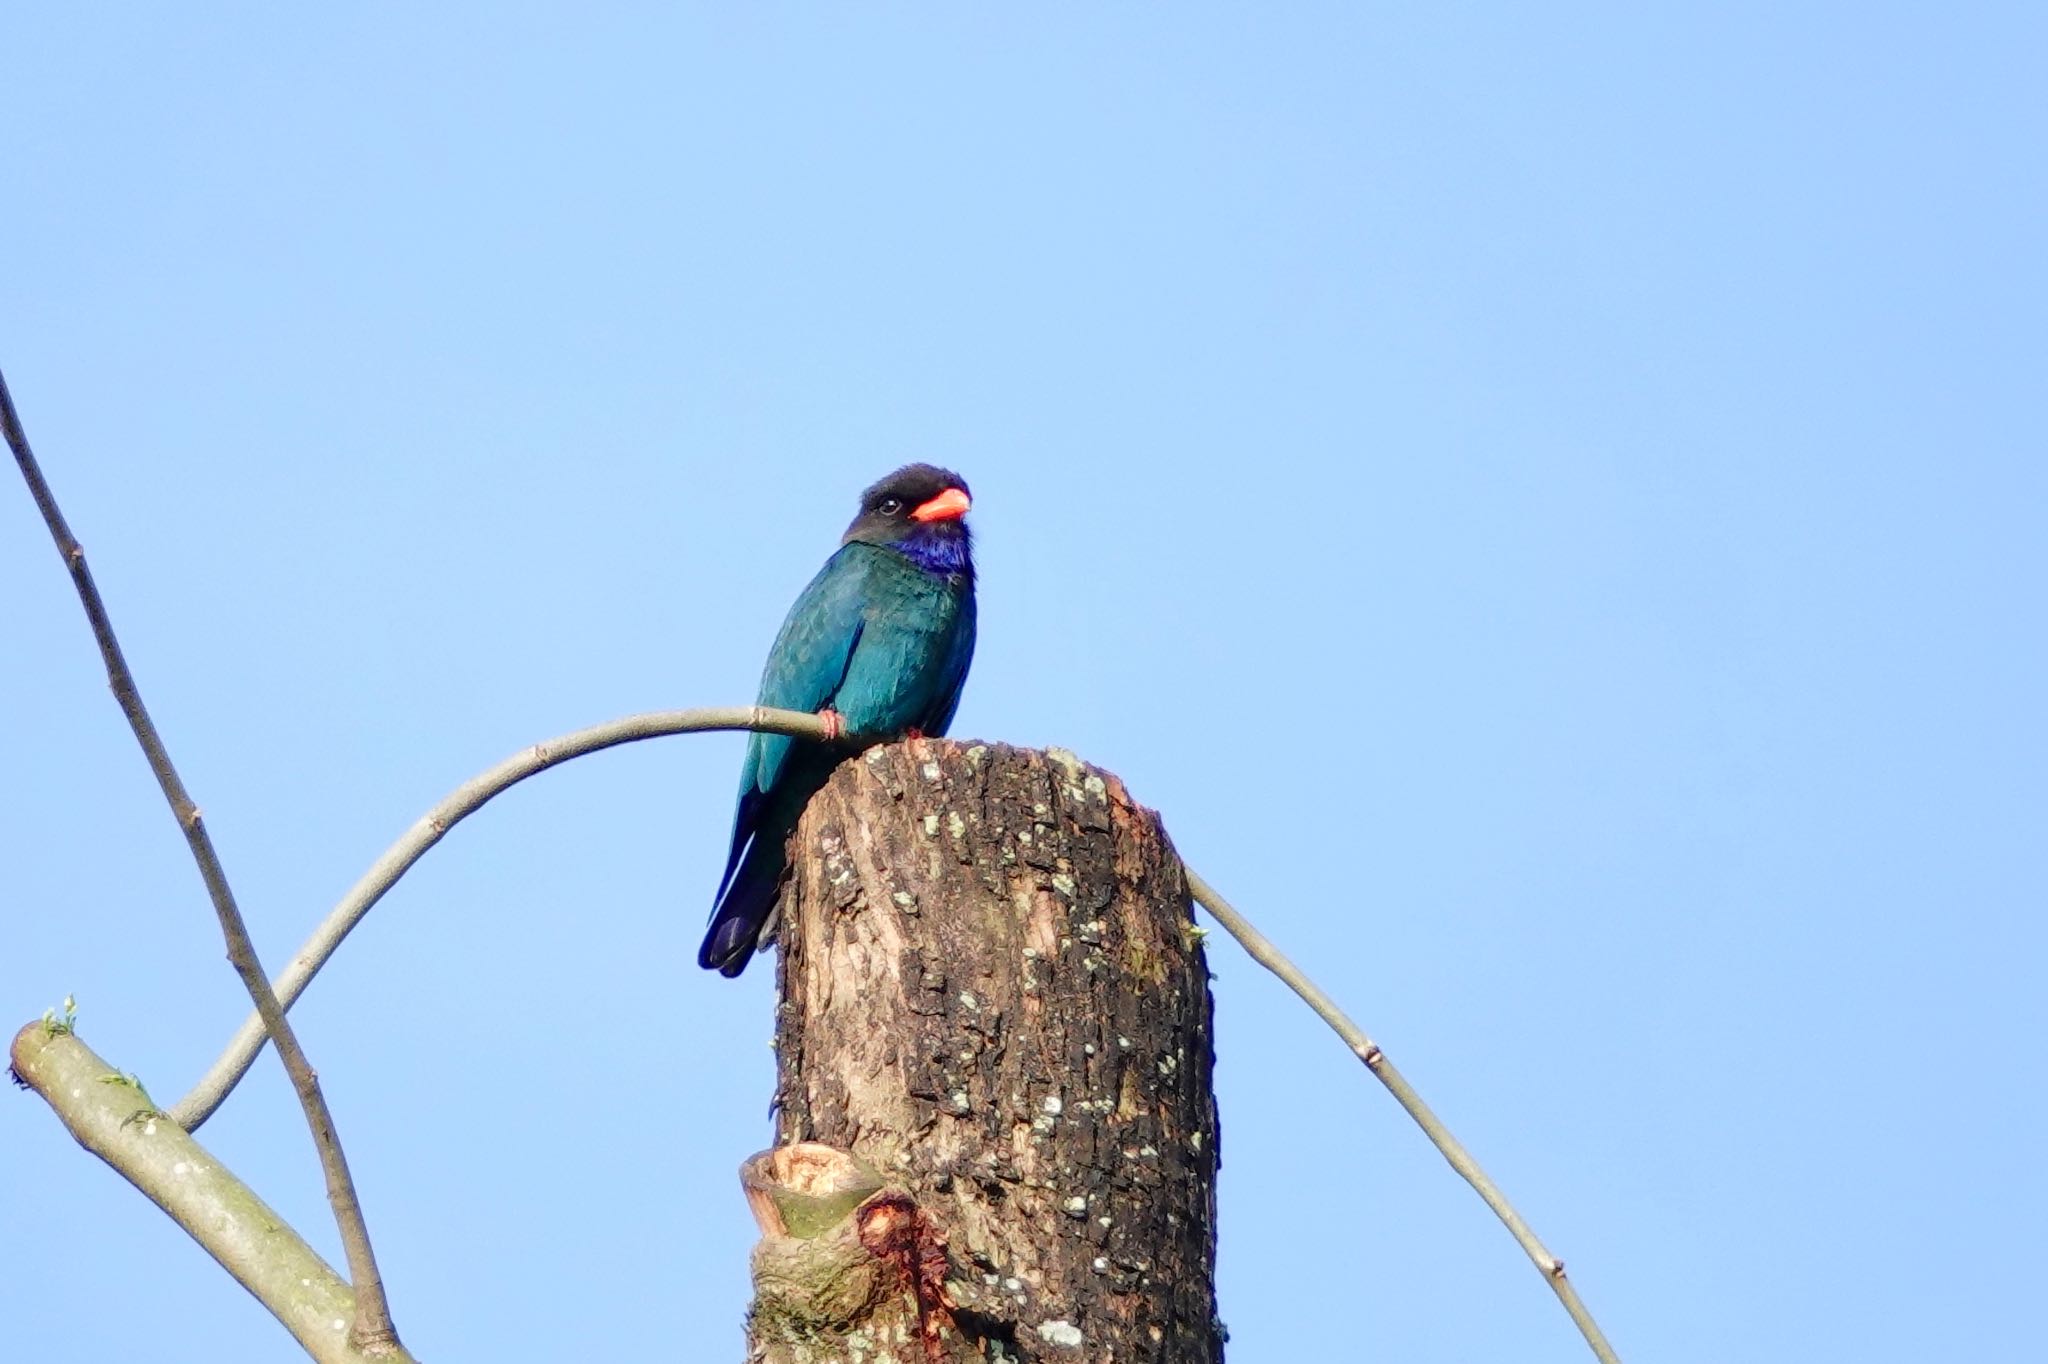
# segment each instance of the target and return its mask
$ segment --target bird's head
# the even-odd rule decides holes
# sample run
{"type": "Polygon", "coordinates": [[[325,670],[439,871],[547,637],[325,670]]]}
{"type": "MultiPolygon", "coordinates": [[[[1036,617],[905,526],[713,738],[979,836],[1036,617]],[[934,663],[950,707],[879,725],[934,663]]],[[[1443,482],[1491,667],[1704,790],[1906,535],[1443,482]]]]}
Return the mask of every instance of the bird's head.
{"type": "Polygon", "coordinates": [[[847,531],[841,543],[863,542],[893,548],[933,572],[971,574],[970,534],[964,518],[971,505],[967,482],[953,472],[923,463],[901,467],[867,489],[862,495],[859,512],[847,531]]]}

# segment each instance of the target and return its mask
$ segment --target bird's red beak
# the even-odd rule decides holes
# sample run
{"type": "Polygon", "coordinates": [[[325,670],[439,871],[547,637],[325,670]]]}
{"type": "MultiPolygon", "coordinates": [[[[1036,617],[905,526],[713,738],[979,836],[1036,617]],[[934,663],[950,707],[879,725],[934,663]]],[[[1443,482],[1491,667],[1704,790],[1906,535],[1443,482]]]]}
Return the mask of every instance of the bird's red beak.
{"type": "Polygon", "coordinates": [[[970,510],[970,500],[965,490],[956,487],[945,490],[936,496],[916,507],[910,514],[913,520],[923,523],[961,518],[970,510]]]}

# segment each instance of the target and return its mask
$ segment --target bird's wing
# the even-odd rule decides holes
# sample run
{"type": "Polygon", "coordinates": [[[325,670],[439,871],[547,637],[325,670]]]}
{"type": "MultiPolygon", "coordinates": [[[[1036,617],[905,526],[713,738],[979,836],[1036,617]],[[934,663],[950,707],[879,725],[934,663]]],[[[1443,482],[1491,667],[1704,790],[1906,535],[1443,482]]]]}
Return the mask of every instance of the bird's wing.
{"type": "MultiPolygon", "coordinates": [[[[757,698],[760,705],[814,712],[832,704],[862,633],[872,547],[857,543],[844,546],[829,559],[793,604],[769,653],[757,698]]],[[[788,736],[752,733],[742,769],[729,863],[721,880],[720,895],[730,880],[787,763],[793,742],[788,736]]]]}

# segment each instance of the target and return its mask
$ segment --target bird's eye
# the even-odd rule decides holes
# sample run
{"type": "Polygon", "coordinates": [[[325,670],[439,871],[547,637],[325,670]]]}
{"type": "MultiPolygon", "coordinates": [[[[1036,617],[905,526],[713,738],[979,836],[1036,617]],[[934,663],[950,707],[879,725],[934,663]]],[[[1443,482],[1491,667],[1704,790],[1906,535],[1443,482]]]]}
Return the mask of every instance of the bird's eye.
{"type": "Polygon", "coordinates": [[[891,497],[885,499],[879,503],[876,509],[881,515],[893,517],[902,511],[904,505],[901,499],[891,497]]]}

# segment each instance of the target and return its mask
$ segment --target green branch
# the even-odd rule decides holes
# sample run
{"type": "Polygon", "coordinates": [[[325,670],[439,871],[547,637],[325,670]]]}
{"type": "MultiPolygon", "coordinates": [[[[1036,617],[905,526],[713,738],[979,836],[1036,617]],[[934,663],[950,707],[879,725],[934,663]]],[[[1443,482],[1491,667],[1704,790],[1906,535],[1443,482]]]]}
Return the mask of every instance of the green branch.
{"type": "Polygon", "coordinates": [[[189,1135],[156,1110],[140,1086],[96,1055],[59,1020],[28,1023],[14,1038],[10,1055],[15,1076],[45,1099],[79,1143],[112,1167],[173,1219],[281,1322],[319,1364],[411,1364],[403,1350],[371,1352],[357,1346],[348,1328],[356,1313],[355,1293],[281,1217],[189,1135]]]}

